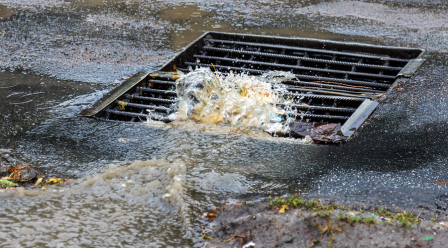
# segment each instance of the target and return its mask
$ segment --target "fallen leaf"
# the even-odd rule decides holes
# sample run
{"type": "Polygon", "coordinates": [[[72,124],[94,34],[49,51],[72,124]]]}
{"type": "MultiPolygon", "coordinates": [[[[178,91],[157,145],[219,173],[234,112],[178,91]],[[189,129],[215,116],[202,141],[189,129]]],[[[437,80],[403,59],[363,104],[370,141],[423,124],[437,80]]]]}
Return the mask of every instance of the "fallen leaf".
{"type": "Polygon", "coordinates": [[[12,178],[8,176],[0,178],[3,180],[10,180],[12,178]]]}
{"type": "Polygon", "coordinates": [[[9,172],[19,171],[24,169],[27,167],[25,166],[21,167],[18,167],[9,169],[9,172]]]}
{"type": "Polygon", "coordinates": [[[62,179],[52,178],[51,177],[48,181],[48,183],[53,184],[58,184],[62,183],[62,179]]]}
{"type": "Polygon", "coordinates": [[[43,178],[40,178],[36,181],[35,186],[36,186],[42,183],[43,178]]]}
{"type": "Polygon", "coordinates": [[[19,185],[15,183],[8,180],[0,179],[0,188],[6,188],[18,186],[19,185]]]}
{"type": "Polygon", "coordinates": [[[448,184],[448,181],[437,181],[433,183],[440,185],[448,184]]]}
{"type": "Polygon", "coordinates": [[[286,209],[287,205],[283,205],[283,206],[278,212],[278,213],[283,214],[284,214],[286,209]]]}
{"type": "Polygon", "coordinates": [[[41,190],[46,190],[48,188],[44,187],[41,187],[41,190]]]}

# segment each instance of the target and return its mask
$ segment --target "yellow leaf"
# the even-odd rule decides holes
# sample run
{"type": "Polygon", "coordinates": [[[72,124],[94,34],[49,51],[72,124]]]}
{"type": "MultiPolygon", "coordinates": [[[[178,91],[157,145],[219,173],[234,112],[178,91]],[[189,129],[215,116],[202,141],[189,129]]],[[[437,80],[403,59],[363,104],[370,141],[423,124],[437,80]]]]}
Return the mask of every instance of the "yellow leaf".
{"type": "Polygon", "coordinates": [[[279,210],[278,213],[283,214],[284,214],[286,209],[287,205],[283,205],[282,209],[279,210]]]}
{"type": "Polygon", "coordinates": [[[41,187],[41,190],[46,190],[48,188],[44,187],[41,187]]]}
{"type": "Polygon", "coordinates": [[[36,181],[35,186],[36,186],[42,183],[43,178],[40,178],[36,181]]]}
{"type": "Polygon", "coordinates": [[[57,184],[62,183],[62,180],[61,179],[51,178],[48,180],[48,183],[57,184]]]}

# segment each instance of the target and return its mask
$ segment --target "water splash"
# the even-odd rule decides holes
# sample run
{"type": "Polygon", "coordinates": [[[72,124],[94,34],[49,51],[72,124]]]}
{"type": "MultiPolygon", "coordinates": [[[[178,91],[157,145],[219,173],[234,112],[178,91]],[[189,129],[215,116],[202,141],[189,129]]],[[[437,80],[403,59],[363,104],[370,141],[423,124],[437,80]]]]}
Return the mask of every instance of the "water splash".
{"type": "Polygon", "coordinates": [[[261,129],[270,133],[286,133],[289,131],[288,124],[288,116],[285,110],[276,108],[278,103],[287,104],[290,102],[283,97],[287,91],[286,87],[282,82],[295,78],[293,74],[285,72],[269,72],[260,76],[256,76],[244,74],[235,74],[232,72],[225,74],[217,71],[212,72],[210,68],[197,68],[197,69],[181,76],[176,82],[176,89],[178,97],[178,111],[174,114],[178,120],[192,119],[199,122],[212,123],[220,123],[229,124],[237,127],[241,126],[261,129]]]}

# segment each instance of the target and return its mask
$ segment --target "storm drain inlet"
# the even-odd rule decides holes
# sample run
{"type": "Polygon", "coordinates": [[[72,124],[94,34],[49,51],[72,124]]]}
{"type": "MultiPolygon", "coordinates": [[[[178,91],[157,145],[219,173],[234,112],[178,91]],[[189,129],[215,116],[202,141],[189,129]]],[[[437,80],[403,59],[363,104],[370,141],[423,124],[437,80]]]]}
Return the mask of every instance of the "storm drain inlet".
{"type": "MultiPolygon", "coordinates": [[[[425,50],[412,48],[391,47],[313,39],[272,37],[264,36],[211,32],[207,32],[187,47],[178,55],[167,63],[158,71],[136,75],[114,89],[91,107],[82,111],[79,115],[112,121],[141,122],[151,119],[167,122],[173,121],[168,116],[174,112],[177,101],[176,86],[179,71],[187,73],[193,69],[207,67],[225,74],[231,72],[252,75],[260,75],[274,71],[289,72],[295,78],[283,82],[288,92],[284,95],[293,102],[287,106],[296,114],[294,123],[289,124],[291,131],[287,136],[301,138],[309,136],[316,142],[330,142],[348,140],[378,105],[378,98],[389,92],[400,78],[409,77],[416,71],[423,61],[425,50]]],[[[277,104],[278,109],[286,106],[277,104]]]]}

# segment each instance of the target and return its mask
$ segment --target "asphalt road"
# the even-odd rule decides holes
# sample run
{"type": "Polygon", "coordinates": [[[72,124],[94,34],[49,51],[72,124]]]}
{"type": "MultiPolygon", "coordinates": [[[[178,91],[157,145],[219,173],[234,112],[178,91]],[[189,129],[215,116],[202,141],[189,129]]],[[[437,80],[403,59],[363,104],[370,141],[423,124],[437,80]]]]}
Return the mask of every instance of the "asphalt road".
{"type": "MultiPolygon", "coordinates": [[[[197,214],[213,204],[221,204],[232,198],[250,199],[271,194],[300,193],[361,206],[381,205],[422,211],[429,215],[445,216],[448,205],[448,185],[434,183],[448,181],[448,110],[447,106],[448,86],[448,57],[446,43],[448,36],[448,3],[442,0],[424,1],[411,0],[381,1],[161,1],[148,2],[132,1],[22,1],[0,0],[0,112],[1,131],[0,147],[12,147],[23,160],[35,162],[36,166],[49,174],[80,178],[114,160],[118,161],[154,158],[182,159],[192,166],[189,173],[191,206],[197,214]],[[401,83],[384,99],[353,140],[340,146],[300,145],[269,140],[263,134],[234,130],[220,132],[208,127],[179,127],[162,128],[137,125],[105,123],[77,117],[79,111],[96,101],[101,95],[133,73],[155,69],[204,32],[209,30],[270,35],[306,37],[384,45],[425,48],[429,52],[423,65],[410,79],[401,83]]],[[[200,228],[195,224],[194,231],[200,228]]]]}

